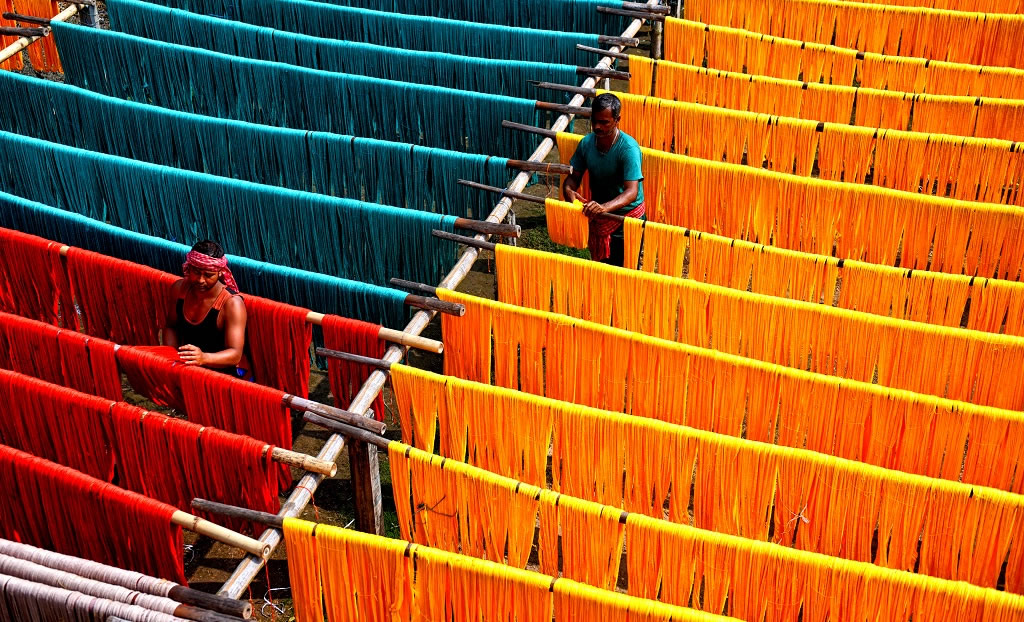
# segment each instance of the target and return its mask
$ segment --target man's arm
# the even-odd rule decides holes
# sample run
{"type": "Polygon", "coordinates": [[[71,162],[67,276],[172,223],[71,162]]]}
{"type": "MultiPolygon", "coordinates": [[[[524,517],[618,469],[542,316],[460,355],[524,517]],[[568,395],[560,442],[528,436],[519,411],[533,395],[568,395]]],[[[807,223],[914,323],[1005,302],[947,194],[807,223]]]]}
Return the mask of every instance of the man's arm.
{"type": "Polygon", "coordinates": [[[594,216],[603,213],[610,213],[630,205],[637,198],[639,190],[639,181],[624,181],[624,192],[613,199],[602,204],[595,201],[590,201],[584,204],[583,211],[584,215],[589,216],[594,216]]]}
{"type": "Polygon", "coordinates": [[[244,302],[240,296],[232,296],[224,306],[225,349],[218,352],[209,353],[203,352],[193,345],[186,345],[179,348],[179,356],[188,365],[197,365],[215,367],[231,367],[236,365],[241,361],[244,351],[247,316],[244,302]]]}
{"type": "Polygon", "coordinates": [[[583,173],[574,168],[571,174],[568,175],[563,183],[562,192],[564,199],[570,202],[576,201],[585,202],[583,196],[578,192],[582,179],[583,173]]]}
{"type": "Polygon", "coordinates": [[[176,308],[177,302],[181,295],[181,291],[183,287],[184,280],[180,279],[171,286],[169,297],[168,306],[166,310],[166,325],[163,330],[162,335],[163,345],[176,348],[180,345],[175,328],[177,321],[177,313],[176,308]]]}

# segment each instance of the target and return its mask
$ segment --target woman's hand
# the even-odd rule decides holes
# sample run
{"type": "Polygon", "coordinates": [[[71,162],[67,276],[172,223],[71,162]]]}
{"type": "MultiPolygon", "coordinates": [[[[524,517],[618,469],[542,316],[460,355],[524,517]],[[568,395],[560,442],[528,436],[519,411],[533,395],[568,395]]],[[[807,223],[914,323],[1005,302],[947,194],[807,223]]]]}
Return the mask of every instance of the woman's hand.
{"type": "Polygon", "coordinates": [[[199,348],[193,345],[185,345],[178,348],[179,357],[187,365],[202,366],[205,362],[205,355],[199,348]]]}

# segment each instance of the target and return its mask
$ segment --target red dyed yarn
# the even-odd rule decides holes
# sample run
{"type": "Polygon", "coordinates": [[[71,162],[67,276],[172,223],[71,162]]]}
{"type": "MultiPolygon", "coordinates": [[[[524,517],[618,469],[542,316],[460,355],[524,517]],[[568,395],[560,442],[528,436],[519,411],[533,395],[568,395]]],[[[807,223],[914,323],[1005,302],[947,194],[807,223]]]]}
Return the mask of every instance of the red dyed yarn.
{"type": "Polygon", "coordinates": [[[68,296],[68,285],[59,253],[60,244],[45,239],[8,229],[0,228],[0,310],[21,316],[46,322],[50,324],[75,327],[74,308],[68,296]]]}
{"type": "Polygon", "coordinates": [[[160,332],[166,325],[170,288],[179,278],[162,271],[73,247],[67,254],[67,272],[72,291],[81,311],[86,333],[126,345],[156,345],[160,343],[160,332]]]}
{"type": "Polygon", "coordinates": [[[176,350],[167,346],[139,347],[135,346],[122,346],[117,350],[116,358],[130,385],[137,391],[146,396],[156,404],[184,411],[185,403],[182,391],[180,368],[187,367],[180,361],[176,350]]]}
{"type": "Polygon", "coordinates": [[[182,529],[171,524],[172,506],[117,487],[81,473],[0,444],[0,488],[5,494],[4,503],[0,503],[0,536],[62,553],[81,557],[163,578],[185,584],[182,529]]]}
{"type": "MultiPolygon", "coordinates": [[[[291,421],[288,409],[283,404],[284,392],[202,368],[179,365],[179,370],[186,411],[190,421],[249,436],[269,444],[290,449],[292,445],[291,421]]],[[[291,479],[290,470],[286,465],[278,465],[281,489],[286,488],[291,479]]]]}
{"type": "Polygon", "coordinates": [[[0,443],[16,448],[72,468],[107,482],[111,481],[114,475],[115,456],[110,446],[109,411],[113,402],[24,375],[0,369],[0,399],[5,405],[4,416],[0,417],[0,443]]]}
{"type": "MultiPolygon", "coordinates": [[[[381,327],[378,325],[333,315],[327,315],[322,322],[326,348],[374,358],[382,358],[387,346],[378,336],[381,327]]],[[[367,365],[330,358],[328,362],[329,379],[336,406],[346,410],[374,368],[367,365]]],[[[381,392],[374,401],[371,407],[377,420],[383,420],[384,410],[383,396],[381,392]]]]}
{"type": "Polygon", "coordinates": [[[257,382],[303,398],[308,396],[310,369],[310,348],[312,337],[312,326],[306,320],[309,310],[249,295],[244,297],[247,315],[247,348],[257,382]]]}
{"type": "Polygon", "coordinates": [[[115,346],[110,342],[14,315],[0,312],[0,367],[35,377],[59,385],[72,387],[91,394],[100,395],[112,399],[122,399],[120,376],[114,354],[115,346]]]}

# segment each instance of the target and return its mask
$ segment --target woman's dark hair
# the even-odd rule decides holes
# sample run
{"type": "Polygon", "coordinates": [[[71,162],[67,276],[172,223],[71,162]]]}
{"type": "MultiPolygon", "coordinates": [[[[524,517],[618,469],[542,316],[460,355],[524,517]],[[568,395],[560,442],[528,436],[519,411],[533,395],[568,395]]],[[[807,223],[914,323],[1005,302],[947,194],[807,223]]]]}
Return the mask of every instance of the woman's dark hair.
{"type": "Polygon", "coordinates": [[[595,98],[592,103],[592,114],[596,115],[599,111],[606,110],[611,111],[613,118],[617,120],[620,118],[621,108],[621,102],[618,97],[610,93],[604,93],[595,98]]]}
{"type": "Polygon", "coordinates": [[[224,257],[225,253],[222,247],[216,242],[209,240],[203,240],[196,243],[192,248],[193,251],[215,258],[219,258],[224,257]]]}

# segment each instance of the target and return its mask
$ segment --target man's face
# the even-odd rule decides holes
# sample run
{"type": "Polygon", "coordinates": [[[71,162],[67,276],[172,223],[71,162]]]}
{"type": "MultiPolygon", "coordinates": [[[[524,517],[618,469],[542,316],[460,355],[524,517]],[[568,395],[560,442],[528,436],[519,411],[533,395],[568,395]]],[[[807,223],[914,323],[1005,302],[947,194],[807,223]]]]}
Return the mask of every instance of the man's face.
{"type": "Polygon", "coordinates": [[[597,137],[606,138],[612,136],[617,128],[618,122],[613,116],[612,112],[607,109],[603,109],[592,115],[591,124],[592,130],[597,137]]]}
{"type": "Polygon", "coordinates": [[[220,272],[215,270],[203,270],[190,265],[185,267],[184,272],[184,277],[186,281],[194,287],[201,291],[207,291],[214,287],[218,281],[220,276],[220,272]]]}

